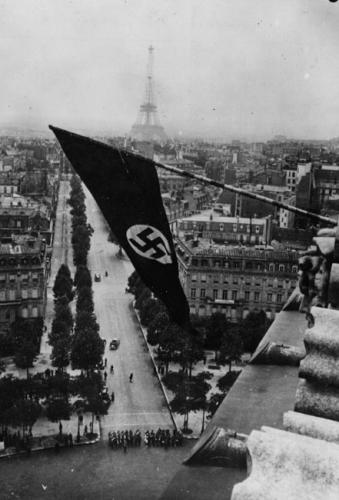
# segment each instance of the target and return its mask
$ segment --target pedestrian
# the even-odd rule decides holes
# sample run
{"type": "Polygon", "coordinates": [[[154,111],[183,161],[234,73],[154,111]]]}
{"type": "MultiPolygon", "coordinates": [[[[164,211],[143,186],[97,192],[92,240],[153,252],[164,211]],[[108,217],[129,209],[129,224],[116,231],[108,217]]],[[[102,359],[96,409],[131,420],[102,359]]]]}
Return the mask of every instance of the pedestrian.
{"type": "Polygon", "coordinates": [[[69,441],[69,446],[72,447],[73,447],[73,438],[72,433],[69,433],[68,437],[69,441]]]}
{"type": "Polygon", "coordinates": [[[106,383],[107,377],[107,373],[105,370],[104,375],[104,379],[106,383]]]}
{"type": "Polygon", "coordinates": [[[207,355],[204,355],[203,360],[203,364],[206,365],[206,359],[207,361],[206,356],[207,355]]]}
{"type": "Polygon", "coordinates": [[[104,361],[104,366],[106,369],[107,365],[107,358],[105,358],[104,361]]]}
{"type": "Polygon", "coordinates": [[[88,432],[88,428],[86,424],[84,427],[84,435],[86,436],[88,432]]]}
{"type": "Polygon", "coordinates": [[[107,342],[105,338],[103,341],[104,342],[104,346],[106,346],[106,342],[107,342]]]}
{"type": "Polygon", "coordinates": [[[114,390],[113,392],[112,390],[111,397],[111,401],[114,402],[115,398],[114,390]]]}
{"type": "Polygon", "coordinates": [[[134,382],[133,381],[133,373],[130,373],[129,380],[130,383],[134,382]]]}
{"type": "Polygon", "coordinates": [[[113,374],[114,374],[114,368],[112,364],[110,367],[110,373],[113,374]]]}
{"type": "Polygon", "coordinates": [[[61,421],[59,423],[59,433],[61,436],[63,428],[61,421]]]}
{"type": "Polygon", "coordinates": [[[128,452],[127,451],[127,442],[124,436],[123,438],[123,443],[122,443],[123,445],[124,453],[128,452]]]}

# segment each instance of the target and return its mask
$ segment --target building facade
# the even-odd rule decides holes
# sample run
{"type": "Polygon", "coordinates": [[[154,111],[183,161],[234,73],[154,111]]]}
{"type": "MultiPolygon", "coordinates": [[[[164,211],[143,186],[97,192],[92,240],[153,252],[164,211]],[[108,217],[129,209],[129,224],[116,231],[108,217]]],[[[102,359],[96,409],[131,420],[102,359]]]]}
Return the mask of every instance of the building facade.
{"type": "Polygon", "coordinates": [[[268,318],[273,318],[279,312],[294,288],[296,287],[298,276],[298,253],[294,251],[284,251],[260,250],[255,248],[225,247],[217,246],[206,248],[201,248],[193,241],[187,243],[177,238],[176,247],[178,258],[180,279],[189,302],[191,313],[203,316],[209,316],[214,312],[223,312],[229,320],[238,321],[246,317],[249,312],[264,310],[268,318]]]}
{"type": "Polygon", "coordinates": [[[33,238],[27,235],[14,236],[11,243],[0,244],[0,332],[4,333],[9,330],[10,326],[18,317],[25,318],[34,318],[43,317],[45,296],[46,264],[46,243],[40,238],[33,238]]]}

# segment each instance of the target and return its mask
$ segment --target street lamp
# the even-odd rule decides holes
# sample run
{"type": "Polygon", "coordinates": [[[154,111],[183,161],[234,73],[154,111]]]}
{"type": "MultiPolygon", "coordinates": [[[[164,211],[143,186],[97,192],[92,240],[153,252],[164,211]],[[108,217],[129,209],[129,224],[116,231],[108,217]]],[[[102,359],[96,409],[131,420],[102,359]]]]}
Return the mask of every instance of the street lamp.
{"type": "Polygon", "coordinates": [[[80,425],[82,425],[83,421],[83,415],[80,413],[81,409],[78,413],[78,422],[77,439],[76,437],[78,444],[80,441],[80,425]]]}
{"type": "Polygon", "coordinates": [[[201,435],[204,431],[205,425],[205,414],[206,406],[204,401],[203,407],[203,411],[202,420],[201,435]]]}

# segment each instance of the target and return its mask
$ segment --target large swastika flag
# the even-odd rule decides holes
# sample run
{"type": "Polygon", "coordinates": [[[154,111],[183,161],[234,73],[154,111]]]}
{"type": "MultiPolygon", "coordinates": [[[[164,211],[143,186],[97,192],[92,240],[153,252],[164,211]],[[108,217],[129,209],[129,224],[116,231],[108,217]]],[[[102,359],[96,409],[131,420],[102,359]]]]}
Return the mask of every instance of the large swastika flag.
{"type": "Polygon", "coordinates": [[[162,202],[157,174],[153,162],[135,154],[120,150],[83,136],[50,126],[50,128],[55,134],[71,164],[93,196],[106,219],[112,231],[125,251],[143,281],[158,298],[162,300],[168,309],[171,319],[185,328],[189,328],[189,307],[178,277],[178,266],[170,229],[162,202]]]}

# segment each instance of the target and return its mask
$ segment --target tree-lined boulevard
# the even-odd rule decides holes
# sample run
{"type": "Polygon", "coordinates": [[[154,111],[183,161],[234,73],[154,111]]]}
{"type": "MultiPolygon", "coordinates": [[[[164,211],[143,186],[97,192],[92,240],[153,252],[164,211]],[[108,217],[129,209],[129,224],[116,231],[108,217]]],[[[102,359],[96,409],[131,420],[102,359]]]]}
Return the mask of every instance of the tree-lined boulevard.
{"type": "MultiPolygon", "coordinates": [[[[110,396],[114,390],[114,401],[110,404],[107,414],[100,417],[101,441],[95,445],[75,449],[61,450],[58,454],[51,450],[41,454],[32,453],[29,457],[15,458],[0,463],[0,477],[2,485],[2,498],[93,498],[99,494],[101,498],[156,498],[172,475],[187,451],[187,447],[176,447],[167,452],[162,449],[142,447],[124,452],[113,453],[108,446],[108,433],[115,430],[140,429],[142,436],[147,429],[173,429],[173,424],[157,379],[154,373],[146,346],[132,307],[133,297],[125,292],[128,277],[133,270],[129,261],[118,256],[118,247],[108,241],[108,228],[95,202],[86,190],[87,221],[94,229],[87,261],[92,277],[94,312],[100,326],[99,333],[106,345],[102,358],[106,366],[101,372],[110,396]],[[111,351],[108,346],[112,338],[120,338],[120,347],[115,351],[111,351]],[[101,281],[94,281],[94,274],[100,274],[101,281]],[[128,381],[133,372],[133,382],[128,381]],[[113,364],[113,373],[109,370],[113,364]]],[[[61,181],[52,263],[45,322],[47,329],[43,334],[41,342],[41,353],[30,370],[32,375],[49,367],[55,369],[58,365],[62,371],[72,353],[71,344],[67,339],[68,333],[53,335],[53,322],[58,314],[65,319],[69,306],[75,320],[77,311],[76,296],[68,305],[62,290],[68,287],[62,264],[69,266],[72,281],[76,274],[72,259],[74,255],[70,240],[72,220],[69,207],[64,204],[70,193],[67,181],[61,181]],[[61,279],[54,281],[60,270],[62,274],[61,279]]],[[[47,427],[47,422],[38,420],[33,431],[40,435],[47,427]]],[[[61,420],[66,431],[73,426],[74,417],[69,420],[61,420]]],[[[12,364],[6,367],[14,376],[18,373],[18,369],[12,364]]],[[[70,370],[71,365],[66,369],[73,375],[81,372],[70,370]]],[[[63,407],[60,415],[68,416],[63,407]]],[[[57,420],[53,428],[58,432],[57,420]]],[[[76,419],[73,431],[75,439],[76,419]]],[[[19,372],[23,378],[25,372],[19,372]]]]}

